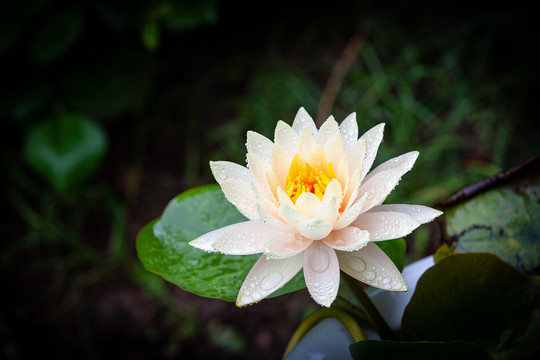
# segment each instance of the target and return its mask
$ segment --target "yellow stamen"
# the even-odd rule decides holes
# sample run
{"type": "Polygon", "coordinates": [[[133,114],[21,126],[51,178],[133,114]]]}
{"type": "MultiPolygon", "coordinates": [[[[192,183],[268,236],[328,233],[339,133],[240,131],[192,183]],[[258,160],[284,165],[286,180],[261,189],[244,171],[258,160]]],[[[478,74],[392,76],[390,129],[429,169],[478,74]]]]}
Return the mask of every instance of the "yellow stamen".
{"type": "Polygon", "coordinates": [[[303,159],[301,155],[295,154],[288,172],[285,191],[292,201],[295,203],[302,193],[306,192],[310,192],[316,195],[319,199],[323,198],[326,188],[333,178],[337,178],[331,162],[328,162],[327,169],[322,170],[312,166],[303,159]]]}

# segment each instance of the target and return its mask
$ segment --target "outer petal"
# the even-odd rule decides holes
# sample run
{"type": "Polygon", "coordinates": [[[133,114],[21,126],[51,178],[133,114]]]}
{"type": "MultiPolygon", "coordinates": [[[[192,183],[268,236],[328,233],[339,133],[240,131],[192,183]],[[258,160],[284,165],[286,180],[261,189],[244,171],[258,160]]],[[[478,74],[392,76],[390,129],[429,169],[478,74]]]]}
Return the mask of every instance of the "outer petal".
{"type": "Polygon", "coordinates": [[[340,268],[346,273],[352,277],[360,281],[375,287],[387,290],[396,291],[407,291],[408,287],[400,272],[389,257],[374,243],[368,243],[365,247],[357,251],[349,252],[337,252],[337,256],[339,260],[340,268]]]}
{"type": "Polygon", "coordinates": [[[272,169],[276,176],[278,183],[280,187],[285,188],[287,176],[292,160],[287,151],[280,146],[279,145],[275,145],[272,151],[271,159],[272,169]]]}
{"type": "Polygon", "coordinates": [[[289,125],[282,121],[278,121],[275,131],[275,136],[274,143],[280,146],[288,152],[291,157],[294,156],[299,138],[298,133],[292,129],[289,125]]]}
{"type": "Polygon", "coordinates": [[[412,217],[417,221],[422,224],[428,223],[434,219],[442,214],[442,212],[438,210],[426,206],[418,205],[394,204],[388,205],[381,205],[373,207],[368,213],[377,212],[395,212],[404,213],[412,217]]]}
{"type": "Polygon", "coordinates": [[[213,175],[218,183],[220,183],[223,181],[231,179],[240,180],[246,182],[251,183],[253,178],[252,177],[250,170],[245,167],[235,163],[226,161],[210,161],[210,167],[213,175]]]}
{"type": "Polygon", "coordinates": [[[360,249],[367,245],[370,240],[369,232],[355,227],[350,226],[346,228],[341,230],[333,231],[328,237],[323,240],[325,244],[337,250],[344,251],[355,251],[360,249]]]}
{"type": "Polygon", "coordinates": [[[388,240],[406,236],[419,226],[422,224],[412,217],[404,213],[394,212],[372,212],[362,214],[353,222],[354,226],[369,231],[371,240],[376,241],[388,240]]]}
{"type": "Polygon", "coordinates": [[[364,167],[367,148],[366,142],[366,138],[361,138],[347,150],[346,154],[349,161],[348,169],[351,176],[355,170],[359,170],[363,179],[362,173],[365,175],[364,171],[364,167]]]}
{"type": "Polygon", "coordinates": [[[271,173],[271,169],[270,165],[266,162],[259,156],[255,154],[248,153],[247,158],[249,166],[255,180],[264,196],[275,203],[275,199],[270,187],[268,179],[268,174],[271,173]]]}
{"type": "Polygon", "coordinates": [[[336,298],[339,286],[339,263],[335,251],[321,242],[317,241],[305,250],[303,266],[305,281],[310,294],[315,301],[322,306],[329,307],[336,298]]]}
{"type": "Polygon", "coordinates": [[[259,253],[263,251],[264,243],[270,239],[280,234],[282,234],[275,229],[259,221],[250,221],[231,225],[226,227],[216,236],[212,246],[215,250],[219,251],[224,254],[233,255],[245,255],[259,253]]]}
{"type": "Polygon", "coordinates": [[[256,202],[255,198],[255,194],[252,187],[252,184],[244,181],[231,178],[226,179],[228,180],[221,180],[219,183],[224,194],[228,201],[232,203],[244,216],[251,220],[257,220],[259,217],[255,206],[256,202]]]}
{"type": "Polygon", "coordinates": [[[335,120],[333,116],[330,116],[322,125],[319,130],[316,137],[317,142],[319,146],[324,148],[326,142],[336,134],[340,134],[339,125],[335,120]]]}
{"type": "Polygon", "coordinates": [[[269,163],[272,154],[273,142],[259,133],[252,131],[247,131],[247,141],[246,145],[248,153],[253,153],[260,156],[264,159],[269,163]]]}
{"type": "Polygon", "coordinates": [[[307,238],[300,235],[288,234],[281,234],[278,236],[276,236],[265,243],[264,248],[264,252],[268,258],[282,259],[296,255],[302,252],[309,246],[313,243],[313,240],[307,238]]]}
{"type": "Polygon", "coordinates": [[[277,290],[282,287],[299,272],[302,266],[303,253],[284,259],[277,260],[275,259],[268,259],[265,255],[261,256],[251,269],[243,283],[236,301],[236,305],[240,307],[260,301],[277,290]]]}
{"type": "Polygon", "coordinates": [[[383,137],[384,127],[384,122],[367,131],[359,140],[365,139],[367,147],[366,148],[366,155],[363,164],[363,176],[360,177],[363,179],[370,169],[374,161],[379,146],[381,142],[383,137]]]}
{"type": "Polygon", "coordinates": [[[364,212],[370,209],[374,206],[381,204],[398,183],[403,175],[403,171],[396,169],[389,169],[378,173],[360,186],[359,190],[359,194],[368,193],[370,197],[367,205],[364,209],[364,212]]]}
{"type": "Polygon", "coordinates": [[[293,122],[292,127],[298,134],[302,133],[303,129],[308,129],[313,135],[317,134],[317,129],[315,124],[312,118],[302,106],[298,111],[293,122]]]}
{"type": "Polygon", "coordinates": [[[348,116],[345,119],[339,126],[341,134],[342,134],[345,148],[346,149],[350,148],[353,144],[357,142],[358,136],[358,126],[356,120],[356,113],[353,112],[348,116]]]}
{"type": "Polygon", "coordinates": [[[248,229],[258,229],[262,226],[265,226],[259,221],[247,221],[231,225],[209,232],[193,240],[189,244],[192,246],[209,252],[213,252],[218,251],[211,246],[216,240],[222,237],[227,237],[231,234],[244,232],[248,229]]]}
{"type": "Polygon", "coordinates": [[[413,166],[419,154],[417,151],[413,151],[391,159],[385,162],[377,167],[366,176],[363,181],[364,182],[368,181],[372,177],[377,174],[383,171],[391,169],[396,169],[402,171],[403,174],[409,171],[413,166]]]}

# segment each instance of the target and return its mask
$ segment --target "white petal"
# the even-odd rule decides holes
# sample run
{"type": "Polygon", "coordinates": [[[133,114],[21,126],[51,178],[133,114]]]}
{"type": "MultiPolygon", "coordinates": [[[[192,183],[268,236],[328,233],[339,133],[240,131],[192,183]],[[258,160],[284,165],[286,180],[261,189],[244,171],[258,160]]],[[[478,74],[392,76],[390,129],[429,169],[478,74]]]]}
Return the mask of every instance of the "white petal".
{"type": "Polygon", "coordinates": [[[251,220],[255,220],[260,219],[256,210],[256,200],[254,191],[251,183],[233,179],[229,179],[221,182],[220,185],[223,192],[228,201],[232,203],[244,216],[251,220]]]}
{"type": "Polygon", "coordinates": [[[324,147],[327,141],[335,135],[340,133],[339,125],[335,120],[333,116],[330,116],[322,125],[317,133],[316,140],[320,147],[324,147]]]}
{"type": "Polygon", "coordinates": [[[342,213],[340,217],[334,225],[334,230],[342,229],[348,226],[362,213],[363,213],[366,206],[369,202],[369,197],[370,195],[366,193],[357,201],[349,209],[342,213]]]}
{"type": "Polygon", "coordinates": [[[389,169],[378,173],[360,186],[359,191],[360,194],[364,193],[368,193],[370,197],[369,202],[364,211],[370,210],[373,206],[379,205],[385,200],[389,193],[393,190],[400,180],[403,173],[400,169],[389,169]]]}
{"type": "Polygon", "coordinates": [[[310,192],[303,192],[299,197],[296,202],[296,209],[309,217],[314,217],[318,209],[321,204],[321,200],[317,196],[310,192]]]}
{"type": "Polygon", "coordinates": [[[274,144],[281,146],[284,150],[288,152],[291,157],[295,154],[299,137],[299,135],[287,124],[282,121],[278,121],[275,131],[275,135],[274,144]]]}
{"type": "Polygon", "coordinates": [[[275,145],[272,151],[271,159],[272,169],[275,174],[278,181],[279,186],[285,188],[288,173],[291,163],[292,159],[287,152],[279,145],[275,145]]]}
{"type": "Polygon", "coordinates": [[[404,213],[396,212],[370,212],[361,214],[353,223],[353,225],[362,229],[369,231],[371,240],[376,241],[395,239],[409,234],[421,224],[412,217],[404,213]]]}
{"type": "Polygon", "coordinates": [[[257,210],[261,221],[267,225],[272,227],[278,231],[283,232],[287,232],[291,233],[296,232],[294,228],[286,224],[280,220],[280,217],[273,214],[268,211],[259,203],[257,203],[257,210]]]}
{"type": "MultiPolygon", "coordinates": [[[[337,196],[331,196],[324,200],[318,208],[314,215],[318,219],[323,220],[331,224],[335,223],[339,215],[340,202],[337,196]]],[[[326,192],[325,195],[326,198],[326,192]]]]}
{"type": "Polygon", "coordinates": [[[303,129],[308,129],[313,135],[317,134],[317,129],[315,124],[312,118],[302,106],[298,111],[293,122],[292,127],[298,134],[302,133],[303,129]]]}
{"type": "Polygon", "coordinates": [[[337,256],[339,260],[340,268],[346,273],[352,277],[360,281],[375,287],[387,290],[403,292],[409,290],[401,274],[390,258],[374,243],[369,243],[364,247],[358,251],[348,252],[337,252],[337,256]]]}
{"type": "Polygon", "coordinates": [[[224,254],[233,255],[243,255],[259,253],[263,251],[264,243],[273,237],[280,233],[275,229],[259,221],[250,221],[236,224],[225,227],[223,232],[219,233],[212,244],[212,247],[216,250],[224,254]]]}
{"type": "Polygon", "coordinates": [[[288,195],[285,192],[281,187],[278,187],[277,192],[278,199],[278,203],[281,205],[286,204],[294,209],[295,205],[288,195]]]}
{"type": "Polygon", "coordinates": [[[356,169],[353,174],[346,187],[344,193],[344,197],[342,201],[342,208],[341,206],[342,211],[348,210],[353,204],[358,196],[358,192],[360,184],[360,170],[356,169]]]}
{"type": "Polygon", "coordinates": [[[370,240],[369,233],[368,231],[362,230],[356,227],[349,226],[349,227],[340,230],[334,231],[326,238],[323,241],[329,246],[337,250],[344,251],[354,251],[358,250],[367,245],[370,240]]]}
{"type": "Polygon", "coordinates": [[[413,151],[391,159],[385,162],[377,167],[366,176],[363,181],[364,182],[368,181],[372,177],[377,174],[383,171],[391,169],[396,169],[402,171],[403,174],[409,171],[413,166],[419,154],[417,151],[413,151]]]}
{"type": "Polygon", "coordinates": [[[340,204],[343,198],[343,191],[341,185],[338,180],[334,178],[330,182],[326,188],[323,197],[322,201],[324,202],[335,196],[336,197],[338,198],[338,201],[340,204]]]}
{"type": "Polygon", "coordinates": [[[303,252],[306,248],[312,244],[313,240],[312,240],[300,235],[290,234],[280,234],[265,243],[264,252],[268,258],[281,259],[293,256],[303,252]]]}
{"type": "Polygon", "coordinates": [[[279,208],[279,215],[284,219],[286,223],[299,229],[301,224],[306,221],[310,218],[308,216],[298,211],[293,204],[292,208],[288,203],[282,203],[279,208]]]}
{"type": "Polygon", "coordinates": [[[313,240],[320,240],[328,236],[328,235],[332,230],[332,223],[319,219],[310,219],[302,222],[298,228],[300,232],[300,234],[304,236],[313,240]]]}
{"type": "Polygon", "coordinates": [[[309,159],[310,157],[315,151],[319,147],[316,142],[313,134],[306,129],[304,129],[301,134],[297,145],[296,152],[300,154],[304,159],[309,159]]]}
{"type": "Polygon", "coordinates": [[[247,156],[248,164],[253,176],[257,183],[260,190],[263,194],[267,198],[272,201],[276,201],[270,187],[268,180],[268,175],[271,171],[271,168],[268,162],[265,162],[263,158],[255,154],[248,153],[247,156]]]}
{"type": "Polygon", "coordinates": [[[342,187],[342,189],[346,188],[349,181],[349,161],[347,157],[348,156],[343,156],[339,162],[337,171],[336,176],[337,174],[337,178],[340,183],[342,187]]]}
{"type": "Polygon", "coordinates": [[[373,207],[369,212],[395,212],[404,213],[412,217],[417,221],[422,224],[428,223],[434,219],[442,214],[442,212],[438,210],[426,206],[418,205],[394,204],[390,204],[388,205],[381,205],[373,207]]]}
{"type": "Polygon", "coordinates": [[[343,137],[344,145],[345,149],[347,149],[357,142],[358,136],[358,127],[356,119],[356,113],[353,112],[348,116],[345,119],[340,125],[340,130],[343,137]]]}
{"type": "Polygon", "coordinates": [[[353,145],[347,150],[346,154],[349,162],[348,166],[349,170],[349,174],[352,175],[354,171],[359,170],[361,176],[364,172],[364,166],[367,148],[366,139],[360,139],[353,145]]]}
{"type": "Polygon", "coordinates": [[[246,145],[248,153],[253,153],[258,155],[266,161],[269,162],[272,154],[273,142],[264,136],[253,131],[247,131],[247,141],[246,145]]]}
{"type": "Polygon", "coordinates": [[[363,166],[363,176],[360,177],[363,179],[370,169],[373,163],[376,156],[378,149],[383,137],[384,127],[384,123],[381,123],[366,132],[360,139],[366,139],[366,155],[364,159],[363,166]]]}
{"type": "Polygon", "coordinates": [[[213,175],[218,183],[220,183],[223,181],[231,179],[241,180],[246,182],[251,183],[253,178],[250,170],[245,167],[235,163],[226,161],[210,161],[210,167],[213,175]]]}
{"type": "Polygon", "coordinates": [[[298,254],[298,255],[284,259],[277,260],[275,259],[268,259],[265,255],[261,256],[251,269],[243,283],[236,301],[236,305],[240,307],[260,301],[282,287],[298,273],[302,267],[303,253],[298,254]]]}
{"type": "Polygon", "coordinates": [[[207,233],[191,241],[188,245],[210,252],[216,252],[217,250],[212,247],[212,243],[222,235],[236,230],[240,230],[247,226],[248,227],[253,224],[260,224],[260,221],[247,221],[227,226],[207,233]]]}
{"type": "Polygon", "coordinates": [[[334,250],[319,241],[315,241],[312,245],[305,250],[303,264],[305,281],[309,292],[313,299],[321,306],[329,307],[336,298],[339,286],[340,269],[338,260],[334,250]]]}
{"type": "Polygon", "coordinates": [[[343,140],[341,135],[338,131],[338,133],[331,137],[326,143],[324,147],[324,151],[330,161],[336,168],[339,164],[340,160],[344,157],[345,153],[344,149],[343,140]]]}

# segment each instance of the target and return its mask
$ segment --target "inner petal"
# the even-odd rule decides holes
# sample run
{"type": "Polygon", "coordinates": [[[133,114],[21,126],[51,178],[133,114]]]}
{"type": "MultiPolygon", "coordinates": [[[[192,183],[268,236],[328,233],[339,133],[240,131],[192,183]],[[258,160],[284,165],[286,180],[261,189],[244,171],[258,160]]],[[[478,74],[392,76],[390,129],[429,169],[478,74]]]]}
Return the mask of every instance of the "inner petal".
{"type": "Polygon", "coordinates": [[[303,193],[311,193],[318,197],[321,201],[323,198],[327,187],[333,179],[337,178],[331,162],[327,162],[326,167],[319,163],[315,166],[305,161],[303,157],[297,153],[293,158],[287,176],[285,192],[294,204],[303,193]]]}

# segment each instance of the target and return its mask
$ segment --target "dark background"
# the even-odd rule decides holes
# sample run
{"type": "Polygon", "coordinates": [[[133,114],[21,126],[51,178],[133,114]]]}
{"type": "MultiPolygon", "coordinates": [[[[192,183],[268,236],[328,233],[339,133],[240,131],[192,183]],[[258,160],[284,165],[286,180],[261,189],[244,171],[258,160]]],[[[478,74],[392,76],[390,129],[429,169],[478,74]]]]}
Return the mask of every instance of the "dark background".
{"type": "MultiPolygon", "coordinates": [[[[212,182],[208,160],[244,161],[245,132],[250,129],[271,137],[277,119],[290,123],[301,105],[315,118],[327,116],[318,106],[322,98],[327,100],[327,82],[348,45],[361,43],[353,53],[330,107],[338,122],[355,110],[361,132],[380,122],[387,122],[386,133],[376,163],[411,150],[420,150],[419,161],[394,192],[389,201],[433,205],[463,187],[519,163],[538,152],[537,90],[539,77],[539,33],[535,12],[520,1],[483,7],[463,1],[427,5],[423,2],[334,1],[321,6],[280,1],[239,4],[215,0],[193,1],[4,1],[0,6],[0,116],[3,124],[0,134],[2,236],[0,258],[1,279],[0,358],[21,359],[49,356],[60,358],[279,358],[302,317],[316,306],[304,290],[239,310],[234,304],[193,296],[145,271],[136,256],[135,241],[139,229],[158,216],[171,198],[191,187],[212,182]],[[91,137],[87,146],[80,146],[83,133],[65,118],[86,118],[103,136],[104,144],[91,137]],[[51,148],[65,156],[54,161],[42,155],[51,148]],[[37,140],[32,138],[46,125],[52,130],[37,140]]],[[[437,227],[422,227],[408,239],[408,261],[421,257],[437,246],[437,227]]]]}

